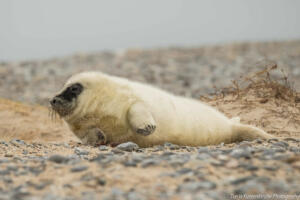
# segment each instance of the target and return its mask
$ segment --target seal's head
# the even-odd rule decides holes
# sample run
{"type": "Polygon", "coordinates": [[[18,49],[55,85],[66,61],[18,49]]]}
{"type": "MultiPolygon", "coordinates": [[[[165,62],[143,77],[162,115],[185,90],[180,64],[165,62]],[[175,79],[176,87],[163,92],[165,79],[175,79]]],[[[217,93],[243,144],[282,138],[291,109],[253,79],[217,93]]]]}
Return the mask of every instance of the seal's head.
{"type": "Polygon", "coordinates": [[[59,116],[66,119],[72,116],[81,117],[84,115],[89,114],[94,110],[95,104],[100,101],[102,95],[98,94],[104,94],[106,90],[107,90],[111,93],[110,89],[106,89],[108,85],[105,76],[100,72],[83,72],[78,74],[77,74],[68,79],[61,91],[56,94],[50,101],[51,107],[55,112],[59,114],[59,116]],[[91,110],[89,109],[91,106],[91,110]]]}
{"type": "Polygon", "coordinates": [[[56,112],[62,117],[66,116],[73,112],[73,111],[76,107],[78,96],[83,92],[84,88],[82,84],[80,83],[71,83],[73,84],[68,84],[63,90],[63,91],[58,94],[50,100],[50,102],[52,109],[56,112]]]}

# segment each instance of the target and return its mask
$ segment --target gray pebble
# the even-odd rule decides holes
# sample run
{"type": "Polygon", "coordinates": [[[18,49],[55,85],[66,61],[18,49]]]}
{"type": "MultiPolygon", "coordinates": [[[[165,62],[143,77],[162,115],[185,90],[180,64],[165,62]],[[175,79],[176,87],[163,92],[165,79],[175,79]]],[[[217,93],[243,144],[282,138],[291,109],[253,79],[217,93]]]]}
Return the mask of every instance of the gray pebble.
{"type": "Polygon", "coordinates": [[[297,139],[295,138],[284,138],[285,141],[297,142],[297,139]]]}
{"type": "Polygon", "coordinates": [[[88,169],[88,167],[84,165],[78,165],[80,166],[76,166],[71,168],[71,172],[79,172],[84,171],[88,169]]]}
{"type": "Polygon", "coordinates": [[[70,159],[66,157],[61,155],[53,155],[49,157],[48,160],[53,162],[61,164],[62,163],[67,163],[69,160],[70,159]]]}
{"type": "Polygon", "coordinates": [[[141,167],[145,168],[151,166],[158,165],[159,163],[159,161],[154,159],[148,158],[150,159],[147,159],[142,162],[141,163],[141,167]]]}
{"type": "Polygon", "coordinates": [[[196,159],[200,160],[204,160],[204,161],[212,158],[209,154],[205,153],[200,153],[202,154],[198,154],[196,157],[196,159]]]}
{"type": "Polygon", "coordinates": [[[234,194],[238,195],[239,194],[243,195],[244,194],[250,193],[259,194],[263,194],[265,192],[265,188],[263,184],[259,183],[255,180],[251,180],[249,181],[245,184],[238,188],[234,190],[234,194]]]}
{"type": "Polygon", "coordinates": [[[97,177],[96,179],[98,184],[99,185],[103,186],[106,185],[106,180],[101,177],[97,177]]]}
{"type": "Polygon", "coordinates": [[[277,166],[264,166],[264,170],[265,169],[269,171],[275,171],[279,169],[279,167],[277,166]]]}
{"type": "Polygon", "coordinates": [[[209,152],[209,148],[205,147],[199,147],[198,149],[198,153],[208,153],[209,152]]]}
{"type": "Polygon", "coordinates": [[[175,174],[182,175],[192,172],[193,172],[193,170],[189,168],[182,168],[178,170],[175,172],[175,174]]]}
{"type": "Polygon", "coordinates": [[[272,138],[267,140],[269,144],[270,143],[272,143],[280,141],[279,140],[275,138],[272,138]]]}
{"type": "Polygon", "coordinates": [[[196,192],[200,190],[203,190],[214,189],[218,186],[213,182],[209,181],[202,181],[200,182],[193,182],[183,183],[178,187],[178,191],[179,191],[196,192]]]}
{"type": "Polygon", "coordinates": [[[296,153],[300,153],[300,148],[296,147],[289,147],[289,151],[296,153]]]}
{"type": "Polygon", "coordinates": [[[94,173],[89,172],[81,176],[80,180],[83,181],[90,181],[94,179],[95,178],[93,174],[94,173]]]}
{"type": "Polygon", "coordinates": [[[14,139],[9,142],[15,146],[21,146],[26,145],[25,141],[18,139],[14,139]]]}
{"type": "Polygon", "coordinates": [[[124,154],[124,151],[116,148],[112,149],[111,152],[113,152],[115,154],[122,154],[120,155],[124,154]]]}
{"type": "Polygon", "coordinates": [[[250,158],[251,156],[251,152],[247,149],[249,148],[236,148],[238,149],[233,149],[233,150],[229,155],[233,157],[238,159],[241,158],[250,158]]]}
{"type": "Polygon", "coordinates": [[[2,176],[6,175],[10,175],[11,171],[7,169],[3,170],[0,170],[0,175],[2,176]]]}
{"type": "Polygon", "coordinates": [[[289,185],[284,181],[280,180],[278,181],[273,181],[268,184],[267,183],[267,187],[268,189],[277,193],[284,194],[282,193],[287,193],[289,190],[289,185]]]}
{"type": "Polygon", "coordinates": [[[76,147],[74,151],[76,153],[74,154],[81,155],[88,155],[89,153],[89,151],[76,147]]]}
{"type": "Polygon", "coordinates": [[[253,179],[253,177],[251,176],[247,176],[239,178],[233,180],[233,181],[230,182],[231,184],[236,185],[247,182],[248,181],[253,179]]]}
{"type": "Polygon", "coordinates": [[[128,192],[127,197],[126,199],[131,200],[144,200],[146,199],[136,192],[132,191],[131,191],[132,192],[128,192]]]}
{"type": "Polygon", "coordinates": [[[131,159],[129,160],[128,160],[124,162],[123,163],[124,166],[129,167],[136,167],[138,163],[138,162],[135,161],[131,159]]]}
{"type": "Polygon", "coordinates": [[[279,146],[285,148],[286,148],[290,145],[286,142],[284,141],[280,141],[272,144],[275,146],[279,146]]]}
{"type": "Polygon", "coordinates": [[[116,146],[116,148],[121,150],[131,152],[136,150],[140,147],[135,143],[131,142],[125,142],[127,143],[118,144],[120,145],[116,146]]]}
{"type": "Polygon", "coordinates": [[[251,164],[240,164],[239,167],[241,167],[245,169],[245,170],[252,171],[257,171],[259,168],[258,167],[251,164]]]}
{"type": "Polygon", "coordinates": [[[100,151],[108,151],[109,148],[105,145],[100,145],[99,148],[100,151]]]}

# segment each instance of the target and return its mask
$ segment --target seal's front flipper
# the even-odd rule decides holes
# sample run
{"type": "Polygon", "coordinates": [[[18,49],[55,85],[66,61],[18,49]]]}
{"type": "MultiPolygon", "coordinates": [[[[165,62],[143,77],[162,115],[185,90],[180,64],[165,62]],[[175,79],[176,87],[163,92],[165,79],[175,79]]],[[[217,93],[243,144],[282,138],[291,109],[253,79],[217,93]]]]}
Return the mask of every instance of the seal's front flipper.
{"type": "Polygon", "coordinates": [[[131,128],[135,133],[140,134],[145,136],[150,134],[154,132],[156,128],[156,124],[150,111],[148,107],[143,103],[139,102],[140,103],[136,103],[131,106],[128,112],[128,121],[131,127],[131,128]]]}

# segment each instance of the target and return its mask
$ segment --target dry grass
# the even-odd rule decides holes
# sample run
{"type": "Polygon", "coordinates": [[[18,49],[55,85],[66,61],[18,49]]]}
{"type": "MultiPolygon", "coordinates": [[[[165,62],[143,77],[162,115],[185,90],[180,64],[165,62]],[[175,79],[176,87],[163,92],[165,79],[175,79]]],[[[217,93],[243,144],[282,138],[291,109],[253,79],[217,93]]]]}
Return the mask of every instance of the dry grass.
{"type": "Polygon", "coordinates": [[[271,74],[273,74],[279,70],[276,64],[272,64],[267,66],[262,70],[252,74],[241,77],[239,80],[232,81],[232,85],[217,91],[210,97],[202,97],[201,99],[216,107],[230,117],[239,116],[242,118],[242,122],[252,124],[262,128],[275,135],[288,136],[300,136],[300,93],[294,89],[287,75],[281,70],[280,77],[271,74]]]}

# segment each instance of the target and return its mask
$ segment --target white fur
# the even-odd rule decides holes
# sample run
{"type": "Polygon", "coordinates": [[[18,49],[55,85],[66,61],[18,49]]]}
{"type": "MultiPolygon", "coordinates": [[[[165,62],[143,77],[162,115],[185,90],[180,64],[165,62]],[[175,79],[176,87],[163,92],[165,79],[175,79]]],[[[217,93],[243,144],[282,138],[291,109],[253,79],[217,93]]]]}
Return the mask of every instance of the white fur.
{"type": "Polygon", "coordinates": [[[75,75],[68,80],[65,86],[78,82],[84,86],[84,90],[78,98],[78,103],[73,113],[65,119],[75,134],[80,138],[84,138],[88,130],[96,127],[102,130],[109,142],[116,143],[132,141],[143,147],[169,142],[174,144],[196,146],[218,144],[223,142],[228,143],[238,141],[245,139],[266,138],[271,138],[271,136],[260,129],[250,126],[240,124],[238,118],[231,120],[212,107],[197,100],[176,96],[151,86],[108,75],[98,72],[86,72],[75,75]],[[137,133],[134,128],[138,128],[147,125],[147,123],[156,125],[155,131],[149,135],[145,136],[137,133]]]}

